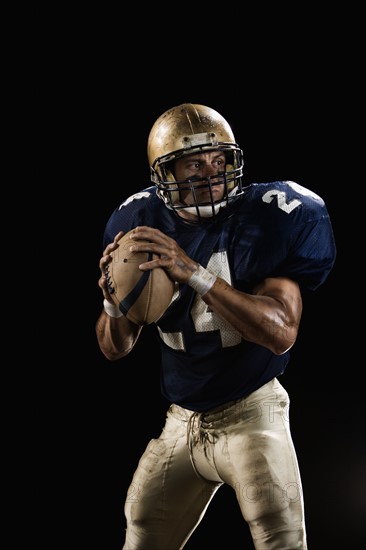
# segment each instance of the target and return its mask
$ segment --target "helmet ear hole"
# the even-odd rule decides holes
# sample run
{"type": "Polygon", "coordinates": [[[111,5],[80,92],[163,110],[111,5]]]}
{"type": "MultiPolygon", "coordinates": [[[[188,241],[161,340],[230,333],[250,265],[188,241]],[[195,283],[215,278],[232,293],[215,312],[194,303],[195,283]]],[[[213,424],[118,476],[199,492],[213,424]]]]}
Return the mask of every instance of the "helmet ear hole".
{"type": "MultiPolygon", "coordinates": [[[[170,203],[172,205],[178,204],[180,200],[180,196],[178,188],[178,185],[174,184],[176,185],[169,185],[170,203]]],[[[167,166],[169,167],[165,167],[165,172],[166,182],[173,183],[177,182],[176,181],[175,177],[172,171],[171,167],[167,166]]]]}
{"type": "Polygon", "coordinates": [[[167,181],[171,182],[175,182],[176,181],[174,176],[171,170],[170,169],[166,171],[166,177],[167,181]]]}
{"type": "MultiPolygon", "coordinates": [[[[227,183],[227,189],[229,193],[234,189],[235,185],[235,177],[231,176],[228,176],[227,183]]],[[[226,166],[225,170],[226,174],[230,172],[234,171],[234,166],[231,164],[226,164],[226,166]]]]}

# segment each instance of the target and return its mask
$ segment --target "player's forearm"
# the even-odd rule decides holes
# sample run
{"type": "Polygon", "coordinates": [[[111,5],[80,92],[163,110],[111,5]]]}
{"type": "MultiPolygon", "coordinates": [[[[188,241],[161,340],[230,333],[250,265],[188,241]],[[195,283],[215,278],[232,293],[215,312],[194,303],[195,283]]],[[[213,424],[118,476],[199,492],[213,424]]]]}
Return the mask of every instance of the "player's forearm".
{"type": "Polygon", "coordinates": [[[132,323],[124,316],[117,318],[110,317],[105,311],[103,311],[96,323],[96,334],[100,349],[107,358],[112,361],[122,358],[129,354],[133,348],[138,338],[141,331],[141,327],[132,323]]]}
{"type": "Polygon", "coordinates": [[[289,313],[282,303],[270,296],[247,294],[236,290],[223,280],[218,278],[210,290],[202,298],[211,309],[238,331],[245,340],[264,346],[277,355],[283,354],[296,342],[300,317],[289,313]]]}

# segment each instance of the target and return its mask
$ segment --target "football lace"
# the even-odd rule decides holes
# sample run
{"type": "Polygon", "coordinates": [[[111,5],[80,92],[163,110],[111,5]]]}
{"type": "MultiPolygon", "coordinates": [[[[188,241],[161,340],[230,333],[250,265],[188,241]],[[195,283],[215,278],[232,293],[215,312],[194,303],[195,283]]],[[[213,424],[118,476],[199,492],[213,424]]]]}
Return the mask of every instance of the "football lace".
{"type": "Polygon", "coordinates": [[[115,289],[112,284],[110,275],[109,270],[109,264],[107,264],[107,265],[104,269],[104,271],[106,278],[108,289],[109,293],[112,294],[115,292],[115,289]]]}

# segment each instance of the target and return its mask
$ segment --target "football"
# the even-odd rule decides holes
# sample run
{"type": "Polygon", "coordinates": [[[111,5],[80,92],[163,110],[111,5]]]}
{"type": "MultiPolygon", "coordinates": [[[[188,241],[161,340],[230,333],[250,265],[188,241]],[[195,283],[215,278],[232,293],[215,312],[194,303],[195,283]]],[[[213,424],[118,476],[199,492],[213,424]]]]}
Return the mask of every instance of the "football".
{"type": "Polygon", "coordinates": [[[139,264],[156,258],[156,255],[148,252],[131,252],[129,249],[132,244],[143,244],[149,241],[130,239],[131,230],[120,239],[118,248],[111,253],[112,259],[106,269],[106,274],[109,291],[114,302],[122,313],[131,321],[141,326],[150,324],[157,321],[166,310],[171,302],[174,292],[174,283],[168,276],[163,268],[157,268],[144,272],[139,269],[139,264]]]}

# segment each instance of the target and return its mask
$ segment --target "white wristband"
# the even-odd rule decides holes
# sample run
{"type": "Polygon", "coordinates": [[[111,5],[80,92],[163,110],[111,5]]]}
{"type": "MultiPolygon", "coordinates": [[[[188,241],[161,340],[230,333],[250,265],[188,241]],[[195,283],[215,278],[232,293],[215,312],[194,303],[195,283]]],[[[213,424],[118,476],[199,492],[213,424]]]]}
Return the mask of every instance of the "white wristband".
{"type": "Polygon", "coordinates": [[[123,315],[122,313],[116,305],[112,304],[106,299],[104,299],[103,304],[105,312],[111,317],[116,318],[118,318],[122,316],[123,315]]]}
{"type": "Polygon", "coordinates": [[[198,269],[194,272],[188,281],[187,284],[197,292],[201,297],[208,292],[214,284],[217,278],[216,276],[212,274],[200,265],[199,265],[198,269]]]}

